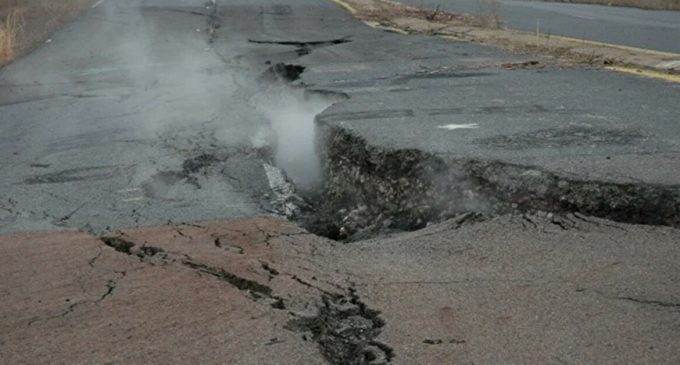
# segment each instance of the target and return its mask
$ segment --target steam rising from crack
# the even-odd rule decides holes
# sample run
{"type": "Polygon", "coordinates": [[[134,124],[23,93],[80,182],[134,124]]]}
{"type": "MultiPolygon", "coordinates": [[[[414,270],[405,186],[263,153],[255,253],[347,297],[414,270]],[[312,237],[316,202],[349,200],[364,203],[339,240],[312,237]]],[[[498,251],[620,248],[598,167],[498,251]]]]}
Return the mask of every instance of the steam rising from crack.
{"type": "MultiPolygon", "coordinates": [[[[184,179],[188,189],[166,188],[163,176],[181,169],[182,161],[205,153],[214,154],[229,149],[224,155],[253,150],[265,151],[272,156],[262,156],[268,164],[280,167],[297,186],[303,189],[314,189],[319,183],[321,175],[319,161],[316,153],[314,117],[334,102],[330,97],[307,92],[290,84],[304,71],[304,66],[279,64],[270,67],[260,63],[250,63],[244,58],[221,54],[223,49],[214,45],[219,19],[216,2],[211,1],[202,8],[151,6],[136,8],[113,2],[104,3],[101,10],[112,32],[120,28],[121,13],[126,20],[141,25],[142,32],[135,37],[125,37],[125,43],[111,43],[112,63],[117,65],[114,73],[132,89],[132,98],[139,104],[134,111],[134,137],[153,140],[160,139],[166,147],[179,153],[178,157],[167,157],[160,163],[142,162],[136,165],[136,173],[132,180],[135,185],[164,185],[159,189],[163,198],[173,199],[182,192],[209,182],[196,183],[196,178],[179,175],[175,185],[184,179]],[[179,28],[166,23],[182,19],[182,27],[186,28],[186,16],[196,20],[196,25],[186,31],[185,39],[169,39],[165,42],[157,42],[158,34],[163,34],[164,27],[179,28]],[[158,54],[168,54],[166,58],[158,60],[158,54]]],[[[297,43],[290,45],[310,50],[349,42],[342,39],[328,41],[297,43]]],[[[243,41],[255,48],[268,47],[257,42],[243,41]]]]}
{"type": "Polygon", "coordinates": [[[253,103],[256,107],[257,111],[263,115],[269,123],[269,127],[274,137],[275,164],[286,172],[289,178],[299,187],[303,189],[312,189],[318,186],[321,179],[321,168],[315,145],[316,139],[315,117],[334,102],[325,97],[304,93],[300,90],[293,90],[286,86],[269,87],[265,92],[257,94],[253,99],[253,103]]]}

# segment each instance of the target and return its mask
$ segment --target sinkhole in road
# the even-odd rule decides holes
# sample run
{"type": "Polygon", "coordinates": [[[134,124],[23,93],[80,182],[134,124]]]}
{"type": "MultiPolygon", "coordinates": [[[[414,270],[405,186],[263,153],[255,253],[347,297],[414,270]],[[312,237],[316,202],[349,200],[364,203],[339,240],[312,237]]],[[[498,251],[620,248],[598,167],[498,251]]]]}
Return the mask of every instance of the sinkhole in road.
{"type": "MultiPolygon", "coordinates": [[[[606,181],[582,180],[534,167],[495,161],[444,157],[415,149],[390,149],[372,145],[359,135],[339,124],[319,121],[317,115],[334,103],[347,100],[348,96],[327,92],[304,90],[292,107],[287,98],[267,115],[277,136],[274,163],[284,173],[271,188],[279,191],[278,210],[311,232],[334,240],[357,241],[395,232],[421,229],[429,224],[455,218],[460,225],[507,213],[546,213],[558,224],[566,215],[593,216],[626,223],[660,225],[680,227],[680,187],[638,183],[615,183],[606,181]]],[[[290,82],[298,79],[300,68],[275,64],[265,74],[285,82],[290,91],[290,82]]],[[[306,89],[303,83],[298,89],[306,89]]]]}

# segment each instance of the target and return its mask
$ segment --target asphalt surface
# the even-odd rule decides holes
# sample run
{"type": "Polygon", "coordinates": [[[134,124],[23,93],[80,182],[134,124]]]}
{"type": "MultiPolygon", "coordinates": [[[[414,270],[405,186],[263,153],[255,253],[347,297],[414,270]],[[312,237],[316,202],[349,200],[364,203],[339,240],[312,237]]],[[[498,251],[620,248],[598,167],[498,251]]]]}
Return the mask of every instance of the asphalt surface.
{"type": "Polygon", "coordinates": [[[473,44],[455,43],[422,36],[407,37],[367,28],[330,2],[306,1],[284,4],[232,2],[218,6],[221,27],[209,35],[210,8],[192,2],[156,3],[105,2],[54,36],[52,42],[2,70],[0,98],[3,161],[2,190],[2,232],[72,226],[98,232],[117,228],[174,221],[251,216],[271,211],[266,195],[272,195],[264,162],[281,165],[295,179],[304,181],[319,173],[314,166],[311,118],[337,99],[315,100],[284,90],[271,90],[256,81],[271,63],[284,62],[306,66],[302,79],[310,89],[330,90],[349,95],[351,100],[337,103],[316,118],[321,122],[350,129],[377,146],[389,148],[416,148],[443,156],[496,160],[544,168],[586,179],[667,184],[678,184],[678,93],[678,85],[596,70],[574,69],[505,70],[499,65],[532,59],[473,44]],[[335,44],[317,43],[300,53],[298,46],[271,42],[331,41],[340,39],[351,42],[335,44]],[[260,157],[268,148],[281,151],[270,161],[260,157]],[[471,129],[442,129],[469,124],[471,129]],[[574,133],[584,134],[583,139],[568,137],[574,133]]]}
{"type": "Polygon", "coordinates": [[[277,163],[302,182],[319,172],[314,168],[311,118],[337,99],[317,100],[285,90],[269,90],[256,82],[272,63],[285,62],[306,67],[301,79],[312,89],[328,90],[350,95],[350,101],[337,103],[316,119],[353,130],[376,146],[391,148],[415,148],[454,158],[480,158],[534,166],[587,179],[668,184],[678,182],[678,85],[596,70],[572,69],[505,70],[502,63],[529,61],[532,57],[511,55],[492,48],[419,36],[407,37],[371,29],[353,19],[335,4],[316,1],[292,1],[288,4],[228,2],[219,6],[221,28],[209,35],[210,9],[191,1],[130,3],[105,2],[55,35],[50,43],[2,70],[0,92],[2,168],[2,232],[72,226],[98,232],[124,227],[175,221],[250,216],[269,212],[270,182],[263,162],[277,163]],[[289,151],[270,160],[260,157],[265,150],[289,151]],[[300,46],[272,42],[318,42],[300,52],[300,46]],[[573,133],[585,134],[582,139],[569,137],[573,133]],[[342,39],[347,43],[317,43],[342,39]]]}
{"type": "Polygon", "coordinates": [[[285,364],[303,364],[576,363],[639,363],[674,364],[680,360],[677,346],[680,303],[678,229],[624,225],[580,216],[566,216],[558,225],[545,216],[502,216],[485,222],[460,226],[455,220],[417,232],[342,246],[300,230],[290,222],[270,219],[248,219],[126,230],[117,234],[133,245],[129,254],[105,245],[93,236],[78,232],[20,234],[0,237],[0,289],[5,304],[0,308],[0,358],[7,363],[66,362],[285,364]]]}
{"type": "Polygon", "coordinates": [[[620,45],[667,52],[680,53],[680,11],[654,11],[623,7],[582,4],[556,3],[537,1],[509,0],[497,0],[497,7],[486,4],[477,0],[450,0],[446,1],[428,0],[400,0],[401,3],[433,9],[439,8],[443,10],[473,14],[498,14],[503,25],[509,28],[527,31],[536,32],[537,24],[542,34],[558,35],[620,45]]]}
{"type": "MultiPolygon", "coordinates": [[[[680,110],[675,101],[680,95],[680,89],[677,85],[596,70],[569,69],[519,70],[508,71],[497,68],[478,69],[470,66],[465,57],[425,62],[408,70],[403,69],[392,75],[379,75],[371,80],[362,79],[353,84],[352,76],[330,75],[323,71],[329,66],[322,66],[319,73],[308,72],[303,79],[312,83],[326,82],[325,87],[351,92],[351,103],[336,104],[319,117],[320,121],[348,129],[365,138],[370,144],[387,148],[413,148],[432,153],[446,159],[466,159],[499,161],[526,166],[534,166],[580,179],[617,182],[636,182],[671,185],[678,185],[678,147],[680,128],[675,121],[680,110]]],[[[417,49],[419,56],[436,58],[438,49],[417,49]]],[[[503,63],[501,56],[491,55],[480,62],[503,63]]],[[[385,68],[382,60],[373,64],[376,70],[385,68]]]]}
{"type": "Polygon", "coordinates": [[[501,67],[534,59],[474,44],[449,42],[433,37],[399,35],[367,27],[335,4],[315,0],[257,1],[218,1],[216,12],[201,1],[105,1],[55,35],[50,43],[0,71],[0,233],[0,292],[7,303],[0,310],[0,362],[297,363],[427,363],[622,363],[678,363],[679,253],[677,228],[627,225],[579,215],[515,214],[469,221],[455,219],[417,231],[345,245],[310,234],[288,221],[266,217],[282,189],[272,163],[282,167],[299,185],[314,184],[319,172],[312,153],[315,123],[344,128],[378,149],[417,148],[444,158],[496,160],[540,168],[590,181],[610,181],[678,185],[677,85],[597,70],[501,67]],[[269,67],[280,62],[306,67],[292,87],[266,82],[269,67]]]}
{"type": "Polygon", "coordinates": [[[257,96],[250,86],[258,74],[245,75],[238,64],[231,66],[210,48],[206,16],[210,12],[200,1],[168,2],[106,1],[54,36],[50,43],[1,71],[0,107],[2,116],[0,144],[3,156],[0,187],[2,231],[75,227],[99,232],[124,226],[225,217],[249,216],[264,213],[262,198],[270,189],[260,151],[268,145],[269,125],[262,112],[256,112],[252,100],[257,96]]]}

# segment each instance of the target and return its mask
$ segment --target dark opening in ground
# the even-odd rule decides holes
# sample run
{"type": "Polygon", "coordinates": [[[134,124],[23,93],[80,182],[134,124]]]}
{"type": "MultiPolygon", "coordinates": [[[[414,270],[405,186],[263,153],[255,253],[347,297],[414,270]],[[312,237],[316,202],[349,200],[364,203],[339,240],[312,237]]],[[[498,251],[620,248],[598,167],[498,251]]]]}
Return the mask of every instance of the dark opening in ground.
{"type": "MultiPolygon", "coordinates": [[[[283,171],[277,179],[284,183],[270,184],[277,194],[279,211],[311,232],[334,240],[357,241],[395,232],[422,229],[429,224],[455,218],[464,224],[501,214],[524,212],[578,213],[628,223],[680,226],[680,187],[651,185],[642,183],[620,184],[603,181],[577,180],[531,166],[521,166],[503,162],[443,157],[415,149],[387,149],[369,144],[361,137],[327,119],[316,124],[316,116],[335,102],[346,99],[346,95],[315,93],[317,99],[300,92],[306,84],[289,85],[301,78],[305,66],[278,63],[271,66],[263,73],[261,80],[275,87],[277,98],[265,98],[266,104],[274,106],[267,115],[278,138],[273,164],[283,171]],[[301,95],[291,100],[292,90],[301,95]]],[[[583,135],[603,136],[616,142],[624,143],[639,136],[627,131],[616,132],[585,129],[566,129],[527,136],[510,136],[505,139],[490,139],[483,142],[511,147],[514,139],[538,144],[557,138],[579,144],[583,135]]],[[[345,40],[325,42],[294,42],[250,41],[254,43],[273,43],[302,47],[338,44],[345,40]]]]}
{"type": "Polygon", "coordinates": [[[277,81],[281,81],[290,82],[298,80],[305,69],[304,66],[281,63],[277,63],[268,68],[262,75],[262,80],[272,82],[277,81]]]}

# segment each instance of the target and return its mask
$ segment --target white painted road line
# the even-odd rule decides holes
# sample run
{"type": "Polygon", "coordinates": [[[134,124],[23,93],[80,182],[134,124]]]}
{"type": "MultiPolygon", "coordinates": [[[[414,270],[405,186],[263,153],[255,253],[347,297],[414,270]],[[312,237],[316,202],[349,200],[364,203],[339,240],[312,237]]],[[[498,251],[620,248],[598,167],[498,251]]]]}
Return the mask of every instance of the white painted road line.
{"type": "Polygon", "coordinates": [[[136,202],[145,200],[147,198],[142,196],[143,197],[137,197],[125,199],[121,200],[124,202],[136,202]]]}
{"type": "Polygon", "coordinates": [[[469,124],[455,124],[441,125],[436,128],[443,129],[451,130],[464,129],[475,129],[479,127],[480,126],[476,123],[473,123],[469,124]]]}
{"type": "Polygon", "coordinates": [[[104,2],[104,0],[101,0],[97,1],[94,5],[93,3],[92,8],[96,8],[97,7],[104,2]]]}

